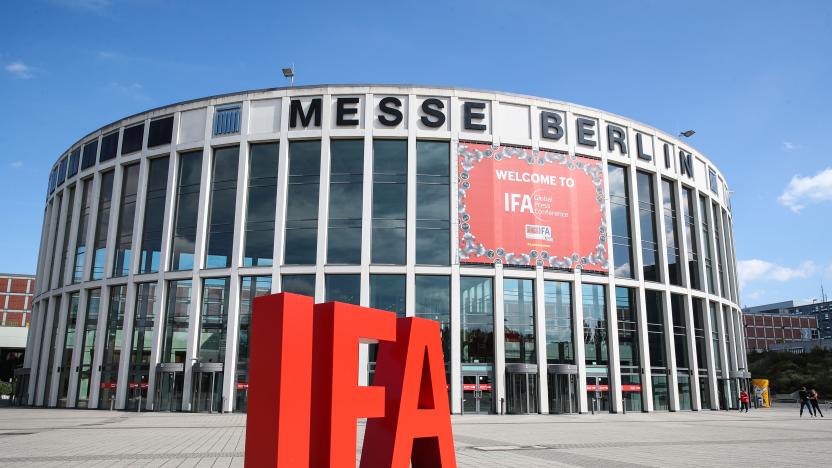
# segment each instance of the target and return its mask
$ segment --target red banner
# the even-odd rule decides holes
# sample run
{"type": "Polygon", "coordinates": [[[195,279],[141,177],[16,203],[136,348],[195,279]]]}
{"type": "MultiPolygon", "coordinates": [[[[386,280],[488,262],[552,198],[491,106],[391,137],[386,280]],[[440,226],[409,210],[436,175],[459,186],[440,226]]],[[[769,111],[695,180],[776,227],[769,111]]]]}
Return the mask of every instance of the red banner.
{"type": "Polygon", "coordinates": [[[100,384],[100,388],[105,389],[115,389],[117,386],[116,382],[101,382],[100,384]]]}
{"type": "Polygon", "coordinates": [[[249,386],[248,383],[237,383],[236,385],[236,389],[239,390],[247,390],[249,386]]]}
{"type": "Polygon", "coordinates": [[[527,265],[607,271],[608,265],[602,162],[585,157],[513,147],[493,147],[487,144],[460,143],[458,152],[459,174],[459,260],[464,263],[498,263],[516,265],[527,265]]]}
{"type": "Polygon", "coordinates": [[[143,389],[147,389],[148,387],[148,383],[140,382],[129,382],[128,386],[130,389],[134,389],[138,388],[143,389]]]}
{"type": "Polygon", "coordinates": [[[635,384],[624,384],[626,385],[622,385],[622,392],[640,392],[641,390],[641,385],[635,384]]]}
{"type": "Polygon", "coordinates": [[[587,391],[591,391],[593,392],[597,391],[602,392],[608,392],[609,390],[609,386],[605,384],[600,385],[588,384],[587,387],[587,391]]]}

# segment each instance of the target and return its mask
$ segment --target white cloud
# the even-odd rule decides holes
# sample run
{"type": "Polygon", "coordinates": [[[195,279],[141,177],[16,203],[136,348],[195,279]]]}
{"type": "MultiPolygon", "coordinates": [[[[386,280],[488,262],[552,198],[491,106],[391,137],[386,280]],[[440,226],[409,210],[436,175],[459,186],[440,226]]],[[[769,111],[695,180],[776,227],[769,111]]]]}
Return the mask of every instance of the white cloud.
{"type": "Polygon", "coordinates": [[[98,58],[104,60],[111,60],[116,59],[121,57],[121,54],[116,53],[111,51],[100,51],[96,54],[98,58]]]}
{"type": "Polygon", "coordinates": [[[4,69],[16,77],[22,79],[28,79],[33,77],[33,73],[34,69],[30,66],[20,61],[16,61],[5,65],[4,69]]]}
{"type": "Polygon", "coordinates": [[[10,166],[13,168],[19,168],[23,167],[24,164],[23,161],[17,160],[12,162],[11,161],[10,166]]]}
{"type": "Polygon", "coordinates": [[[139,101],[148,101],[149,97],[143,92],[143,86],[139,83],[129,83],[111,82],[107,87],[110,91],[130,98],[139,101]]]}
{"type": "Polygon", "coordinates": [[[752,259],[750,260],[742,260],[737,262],[739,280],[741,286],[757,281],[766,281],[787,282],[799,278],[805,278],[810,276],[816,272],[816,265],[811,261],[805,261],[795,268],[781,266],[773,263],[758,259],[752,259]]]}
{"type": "Polygon", "coordinates": [[[793,176],[785,190],[778,199],[780,203],[796,213],[800,212],[809,203],[832,201],[832,168],[828,168],[813,176],[804,177],[797,175],[793,176]]]}
{"type": "Polygon", "coordinates": [[[787,141],[783,141],[782,144],[784,150],[787,151],[791,151],[796,149],[800,149],[801,147],[800,145],[792,142],[787,141]]]}

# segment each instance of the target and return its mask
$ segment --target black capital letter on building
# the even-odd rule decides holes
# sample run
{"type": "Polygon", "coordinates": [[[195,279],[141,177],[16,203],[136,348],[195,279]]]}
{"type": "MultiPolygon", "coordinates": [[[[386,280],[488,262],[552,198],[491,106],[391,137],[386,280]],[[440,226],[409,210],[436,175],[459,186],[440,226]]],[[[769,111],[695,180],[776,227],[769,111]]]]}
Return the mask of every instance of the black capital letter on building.
{"type": "Polygon", "coordinates": [[[637,154],[638,158],[647,161],[652,161],[652,155],[644,153],[644,150],[641,132],[636,134],[637,154]]]}
{"type": "Polygon", "coordinates": [[[564,134],[564,130],[562,126],[563,120],[559,113],[548,111],[541,111],[540,115],[541,133],[541,137],[547,139],[558,140],[562,138],[564,134]]]}
{"type": "Polygon", "coordinates": [[[670,144],[664,143],[663,147],[665,163],[665,167],[669,169],[670,167],[671,169],[671,153],[669,145],[670,144]]]}
{"type": "Polygon", "coordinates": [[[421,108],[425,115],[420,118],[422,124],[427,127],[436,128],[441,127],[445,122],[446,118],[444,113],[440,110],[444,108],[444,104],[441,100],[434,98],[428,98],[423,101],[421,108]],[[427,116],[434,117],[431,119],[427,116]]]}
{"type": "Polygon", "coordinates": [[[592,147],[596,147],[596,142],[592,138],[595,134],[595,120],[584,118],[576,118],[577,136],[577,142],[582,145],[592,147]]]}
{"type": "Polygon", "coordinates": [[[314,115],[314,126],[321,126],[321,120],[322,98],[313,98],[310,103],[306,114],[303,113],[302,104],[300,100],[292,100],[290,108],[290,128],[295,128],[297,125],[298,116],[300,116],[300,120],[303,127],[308,127],[314,115]]]}
{"type": "Polygon", "coordinates": [[[396,97],[389,96],[382,98],[379,102],[379,108],[382,113],[392,116],[392,118],[381,114],[377,117],[380,123],[386,126],[397,126],[403,121],[403,114],[399,108],[402,106],[401,100],[396,97]]]}
{"type": "Polygon", "coordinates": [[[467,130],[486,130],[486,124],[474,123],[473,119],[481,120],[485,118],[484,112],[474,112],[474,110],[481,110],[485,109],[485,103],[479,102],[465,102],[463,106],[464,122],[464,128],[467,130]]]}
{"type": "Polygon", "coordinates": [[[355,118],[347,118],[345,117],[354,115],[358,113],[358,109],[354,107],[345,108],[345,105],[355,105],[359,103],[359,97],[344,97],[342,98],[337,98],[336,107],[336,125],[340,126],[355,125],[359,125],[359,120],[355,118]]]}
{"type": "Polygon", "coordinates": [[[679,151],[680,166],[681,174],[686,175],[690,178],[693,178],[693,174],[692,155],[682,150],[679,151]]]}
{"type": "Polygon", "coordinates": [[[613,124],[607,124],[607,132],[608,150],[613,151],[616,144],[618,144],[620,151],[622,155],[627,155],[627,146],[625,138],[626,132],[623,128],[613,124]]]}

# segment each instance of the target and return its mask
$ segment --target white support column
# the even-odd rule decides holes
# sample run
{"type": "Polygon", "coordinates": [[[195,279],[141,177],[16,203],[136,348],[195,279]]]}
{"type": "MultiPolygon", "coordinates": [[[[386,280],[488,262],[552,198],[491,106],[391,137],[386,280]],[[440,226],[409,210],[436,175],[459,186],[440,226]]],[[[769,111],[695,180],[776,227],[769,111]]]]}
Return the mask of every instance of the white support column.
{"type": "Polygon", "coordinates": [[[43,342],[44,328],[47,316],[46,305],[42,299],[32,307],[33,314],[27,339],[27,345],[25,358],[29,360],[29,366],[30,370],[27,394],[26,404],[31,405],[35,405],[35,393],[37,386],[38,377],[41,368],[40,363],[41,351],[43,342]]]}
{"type": "Polygon", "coordinates": [[[413,93],[407,96],[408,109],[407,146],[406,207],[406,283],[408,287],[406,291],[406,316],[414,316],[416,300],[415,295],[415,273],[414,266],[416,262],[416,221],[417,199],[417,164],[416,141],[416,97],[413,93]]]}
{"type": "Polygon", "coordinates": [[[451,353],[450,362],[450,382],[451,396],[450,406],[452,414],[460,414],[462,411],[462,399],[463,393],[461,383],[462,379],[461,372],[461,316],[460,269],[458,263],[452,266],[452,273],[450,277],[451,286],[450,297],[451,301],[450,318],[451,353]]]}
{"type": "Polygon", "coordinates": [[[546,343],[545,298],[545,291],[544,272],[542,266],[536,266],[535,270],[534,289],[534,320],[536,357],[538,365],[538,390],[537,392],[539,413],[544,414],[549,413],[548,387],[548,377],[547,379],[548,365],[546,343]]]}
{"type": "Polygon", "coordinates": [[[37,387],[34,391],[34,404],[37,406],[44,406],[45,383],[47,375],[50,370],[48,361],[51,345],[51,331],[53,327],[53,322],[56,318],[55,307],[55,299],[53,296],[46,305],[45,312],[46,316],[43,329],[39,355],[40,361],[37,371],[37,387]]]}
{"type": "Polygon", "coordinates": [[[646,297],[644,288],[638,288],[637,292],[638,296],[637,303],[638,312],[637,317],[637,323],[639,339],[638,342],[640,359],[642,370],[642,386],[643,410],[647,412],[654,411],[652,387],[652,371],[651,367],[649,345],[648,341],[649,337],[646,316],[646,297]]]}
{"type": "Polygon", "coordinates": [[[505,332],[504,311],[503,268],[501,264],[495,265],[494,288],[494,332],[495,352],[494,375],[494,389],[495,405],[497,414],[503,414],[505,408],[503,403],[506,397],[505,378],[505,332]]]}
{"type": "MultiPolygon", "coordinates": [[[[360,293],[360,306],[370,307],[370,281],[369,266],[371,262],[371,234],[372,210],[373,154],[372,143],[373,113],[372,108],[374,101],[373,94],[366,94],[364,98],[365,102],[363,150],[362,199],[361,246],[360,293]]],[[[358,379],[359,385],[365,386],[369,384],[369,345],[362,343],[359,347],[359,356],[358,379]]]]}
{"type": "Polygon", "coordinates": [[[284,254],[285,220],[289,164],[289,145],[288,132],[290,99],[284,95],[281,99],[280,136],[277,182],[277,199],[275,217],[275,227],[273,253],[272,280],[272,292],[276,293],[282,291],[281,265],[283,264],[284,254]]]}
{"type": "Polygon", "coordinates": [[[586,367],[586,359],[583,322],[584,322],[582,287],[582,280],[580,271],[576,269],[573,273],[573,290],[572,295],[573,319],[572,323],[573,329],[573,341],[575,348],[575,360],[578,372],[577,376],[578,382],[578,407],[579,413],[585,413],[589,411],[587,402],[586,367]]]}
{"type": "Polygon", "coordinates": [[[672,301],[670,292],[666,290],[662,292],[662,308],[664,324],[664,338],[666,361],[666,367],[669,374],[667,379],[668,385],[669,407],[670,411],[679,411],[678,379],[674,341],[674,326],[672,310],[672,301]]]}
{"type": "Polygon", "coordinates": [[[330,133],[329,129],[331,102],[331,95],[323,95],[322,123],[321,144],[318,206],[317,243],[317,250],[315,267],[315,303],[323,303],[326,299],[324,265],[326,265],[329,203],[330,179],[330,133]]]}

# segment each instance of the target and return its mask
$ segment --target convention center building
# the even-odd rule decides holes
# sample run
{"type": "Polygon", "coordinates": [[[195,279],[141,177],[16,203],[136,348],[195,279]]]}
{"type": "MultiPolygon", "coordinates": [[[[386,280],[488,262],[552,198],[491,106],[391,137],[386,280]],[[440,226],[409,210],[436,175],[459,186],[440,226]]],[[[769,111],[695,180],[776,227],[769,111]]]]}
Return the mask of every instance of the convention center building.
{"type": "MultiPolygon", "coordinates": [[[[49,173],[30,330],[23,368],[15,373],[24,404],[46,407],[204,412],[246,411],[252,298],[277,291],[312,295],[316,302],[341,301],[440,322],[451,412],[510,414],[713,410],[733,408],[749,379],[737,280],[732,217],[727,182],[716,166],[682,139],[624,117],[566,102],[501,92],[411,85],[318,85],[249,91],[181,102],[121,119],[84,136],[60,155],[49,173]]],[[[361,344],[358,383],[372,384],[377,344],[361,344]]]]}

